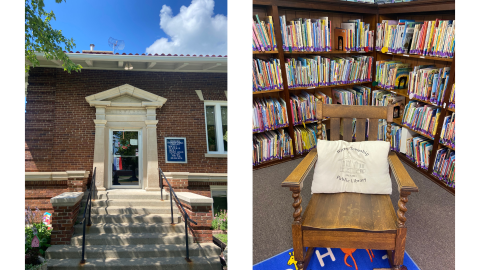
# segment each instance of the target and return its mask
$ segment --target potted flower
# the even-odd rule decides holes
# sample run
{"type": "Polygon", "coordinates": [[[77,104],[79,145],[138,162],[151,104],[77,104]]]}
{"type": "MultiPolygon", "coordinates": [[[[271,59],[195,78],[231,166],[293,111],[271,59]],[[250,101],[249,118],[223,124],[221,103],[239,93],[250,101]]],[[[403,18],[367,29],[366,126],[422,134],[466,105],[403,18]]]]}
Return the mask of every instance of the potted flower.
{"type": "Polygon", "coordinates": [[[25,211],[25,269],[43,270],[47,270],[47,262],[44,258],[46,249],[50,246],[50,241],[51,231],[49,227],[42,222],[42,217],[41,213],[37,207],[35,211],[31,211],[29,206],[25,211]]]}

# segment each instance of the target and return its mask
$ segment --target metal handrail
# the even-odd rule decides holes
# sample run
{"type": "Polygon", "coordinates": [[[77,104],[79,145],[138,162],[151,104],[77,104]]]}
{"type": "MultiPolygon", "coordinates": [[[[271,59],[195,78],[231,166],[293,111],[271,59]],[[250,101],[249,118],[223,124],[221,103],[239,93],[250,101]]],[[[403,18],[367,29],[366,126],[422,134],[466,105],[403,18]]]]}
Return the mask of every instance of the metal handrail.
{"type": "MultiPolygon", "coordinates": [[[[196,225],[198,224],[195,221],[191,219],[183,207],[175,193],[169,182],[165,176],[161,168],[159,168],[160,176],[161,178],[165,179],[165,180],[169,187],[170,193],[171,212],[171,216],[172,224],[174,224],[173,215],[173,208],[172,193],[175,198],[177,205],[180,205],[181,208],[183,213],[182,214],[185,221],[185,228],[186,248],[186,260],[189,261],[189,257],[188,238],[188,220],[196,225]]],[[[161,197],[163,201],[163,181],[164,180],[160,179],[161,197]]]]}
{"type": "Polygon", "coordinates": [[[92,200],[94,200],[94,194],[96,190],[95,180],[96,176],[96,168],[95,166],[94,171],[90,185],[89,193],[87,199],[86,206],[85,204],[84,214],[82,219],[80,223],[83,223],[83,229],[82,258],[80,264],[85,264],[86,260],[85,259],[85,240],[86,226],[90,226],[92,225],[91,220],[91,208],[92,200]],[[86,224],[86,212],[87,208],[89,209],[88,222],[88,224],[86,224]]]}

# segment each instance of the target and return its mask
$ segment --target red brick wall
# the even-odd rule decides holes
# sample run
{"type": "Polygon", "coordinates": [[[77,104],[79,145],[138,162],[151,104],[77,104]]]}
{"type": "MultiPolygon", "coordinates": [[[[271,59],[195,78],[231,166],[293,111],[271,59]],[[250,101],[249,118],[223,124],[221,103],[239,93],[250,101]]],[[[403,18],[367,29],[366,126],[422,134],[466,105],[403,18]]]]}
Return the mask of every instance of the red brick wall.
{"type": "Polygon", "coordinates": [[[87,184],[88,178],[82,179],[69,179],[70,180],[52,181],[25,181],[25,209],[28,205],[32,209],[38,207],[41,212],[46,212],[53,213],[54,209],[50,203],[50,199],[65,192],[85,192],[87,188],[87,184]]]}
{"type": "MultiPolygon", "coordinates": [[[[212,242],[212,232],[211,228],[212,220],[212,210],[211,206],[192,206],[186,203],[182,203],[182,205],[189,217],[197,223],[197,225],[191,222],[188,222],[189,228],[189,233],[194,236],[195,241],[199,243],[212,242]]],[[[180,206],[178,206],[180,211],[181,211],[180,206]]]]}
{"type": "Polygon", "coordinates": [[[94,147],[95,126],[93,120],[95,116],[95,109],[86,102],[85,97],[100,92],[125,84],[129,84],[167,99],[165,105],[157,111],[158,126],[157,130],[158,140],[159,166],[166,172],[227,173],[227,159],[204,157],[207,149],[203,100],[201,102],[194,90],[202,90],[205,100],[227,100],[224,93],[227,89],[227,73],[192,73],[86,70],[69,74],[61,69],[47,68],[34,68],[30,70],[25,119],[25,172],[51,172],[73,170],[92,170],[94,147]],[[164,137],[187,137],[187,146],[188,164],[165,163],[164,137]]]}
{"type": "Polygon", "coordinates": [[[74,232],[74,227],[77,216],[80,209],[81,201],[80,199],[74,206],[54,206],[54,212],[52,215],[52,226],[53,228],[51,238],[51,245],[66,245],[70,244],[71,238],[74,232]]]}

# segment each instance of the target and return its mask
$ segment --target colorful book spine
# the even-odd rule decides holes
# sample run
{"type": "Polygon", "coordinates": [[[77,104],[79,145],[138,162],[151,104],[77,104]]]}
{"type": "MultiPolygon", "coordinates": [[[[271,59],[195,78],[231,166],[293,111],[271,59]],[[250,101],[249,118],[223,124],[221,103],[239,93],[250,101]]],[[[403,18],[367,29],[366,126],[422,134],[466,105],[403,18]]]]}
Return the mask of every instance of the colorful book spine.
{"type": "Polygon", "coordinates": [[[266,132],[257,134],[253,134],[253,145],[252,150],[253,154],[252,157],[253,165],[256,166],[268,161],[275,159],[282,159],[286,157],[293,157],[294,153],[292,140],[287,132],[283,128],[278,130],[266,131],[266,132]]]}
{"type": "Polygon", "coordinates": [[[322,17],[318,19],[308,19],[304,18],[291,21],[287,21],[285,15],[279,17],[283,47],[283,50],[288,51],[324,52],[327,51],[331,51],[332,46],[331,43],[331,23],[328,19],[328,17],[322,17]]]}
{"type": "Polygon", "coordinates": [[[452,115],[449,115],[444,118],[444,121],[440,137],[440,143],[448,146],[452,148],[455,148],[455,113],[452,113],[452,115]]]}
{"type": "Polygon", "coordinates": [[[442,148],[437,151],[432,174],[438,178],[443,181],[450,187],[455,188],[455,151],[447,148],[442,148]]]}
{"type": "Polygon", "coordinates": [[[316,120],[316,106],[315,97],[313,94],[303,91],[299,95],[290,94],[290,103],[292,115],[292,119],[295,125],[304,124],[305,122],[314,121],[316,120]]]}
{"type": "Polygon", "coordinates": [[[268,98],[260,98],[254,99],[253,104],[253,131],[254,133],[277,129],[279,128],[288,127],[289,123],[288,122],[286,102],[280,98],[279,99],[270,97],[268,98]]]}
{"type": "Polygon", "coordinates": [[[441,109],[438,107],[421,103],[416,101],[411,101],[406,105],[403,116],[402,124],[407,126],[413,130],[417,131],[432,139],[435,135],[436,128],[441,109]]]}
{"type": "Polygon", "coordinates": [[[277,46],[275,36],[273,21],[272,16],[267,16],[265,21],[260,21],[258,15],[259,14],[255,15],[257,22],[253,18],[253,51],[277,51],[277,46]]]}
{"type": "Polygon", "coordinates": [[[455,109],[455,84],[453,84],[450,97],[449,100],[449,106],[447,106],[451,109],[455,109]]]}
{"type": "Polygon", "coordinates": [[[308,152],[314,148],[316,147],[317,137],[317,125],[315,124],[311,124],[303,126],[298,126],[294,127],[294,137],[296,143],[295,146],[295,150],[297,154],[303,154],[308,152]]]}
{"type": "Polygon", "coordinates": [[[267,61],[260,59],[253,59],[253,69],[252,73],[253,79],[253,91],[256,92],[261,91],[265,91],[279,89],[283,89],[283,82],[281,72],[279,59],[271,59],[267,61]]]}

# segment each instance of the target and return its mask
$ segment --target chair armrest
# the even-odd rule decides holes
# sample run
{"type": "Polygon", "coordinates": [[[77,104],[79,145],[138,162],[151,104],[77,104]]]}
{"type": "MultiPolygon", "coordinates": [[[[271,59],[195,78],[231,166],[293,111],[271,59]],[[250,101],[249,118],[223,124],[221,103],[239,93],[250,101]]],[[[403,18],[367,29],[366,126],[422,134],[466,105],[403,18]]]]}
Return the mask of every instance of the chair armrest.
{"type": "Polygon", "coordinates": [[[311,169],[314,165],[317,160],[317,148],[313,148],[302,161],[294,170],[282,183],[282,187],[300,187],[300,189],[303,185],[303,181],[310,171],[311,169]]]}
{"type": "Polygon", "coordinates": [[[399,192],[418,192],[418,188],[413,181],[406,170],[401,162],[395,152],[391,151],[390,152],[388,156],[388,161],[397,183],[399,192]]]}

